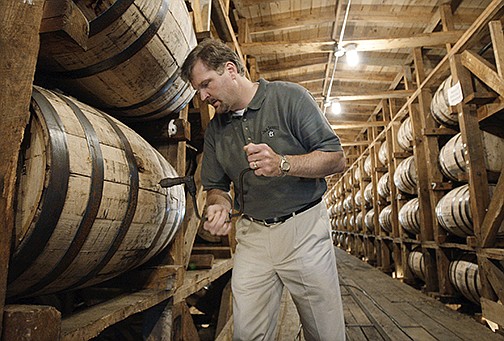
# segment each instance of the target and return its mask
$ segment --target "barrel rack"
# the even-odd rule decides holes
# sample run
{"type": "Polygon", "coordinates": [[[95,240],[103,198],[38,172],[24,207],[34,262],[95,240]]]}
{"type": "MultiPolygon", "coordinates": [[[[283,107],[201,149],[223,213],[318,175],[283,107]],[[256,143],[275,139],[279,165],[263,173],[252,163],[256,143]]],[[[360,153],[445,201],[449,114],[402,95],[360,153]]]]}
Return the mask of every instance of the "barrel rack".
{"type": "MultiPolygon", "coordinates": [[[[330,181],[330,189],[325,197],[332,216],[335,244],[406,283],[420,286],[430,295],[449,301],[461,296],[460,291],[450,280],[450,263],[467,254],[476,262],[481,283],[480,300],[483,318],[504,327],[504,307],[499,301],[504,303],[504,272],[501,264],[504,259],[504,244],[497,234],[504,217],[504,172],[488,172],[484,163],[482,137],[483,130],[504,138],[504,118],[502,102],[504,78],[504,39],[501,23],[504,1],[494,0],[454,45],[447,44],[445,57],[428,73],[422,48],[414,48],[410,57],[412,65],[405,67],[402,79],[407,96],[403,99],[383,99],[370,120],[383,121],[384,129],[373,126],[362,130],[362,139],[369,141],[369,145],[356,147],[356,154],[346,172],[340,177],[334,176],[330,181]],[[463,95],[463,101],[451,107],[451,112],[458,116],[461,138],[467,150],[465,157],[468,170],[463,182],[469,184],[471,210],[474,234],[465,238],[458,238],[446,232],[436,218],[436,206],[442,197],[458,184],[443,176],[438,166],[440,149],[447,139],[459,132],[435,122],[431,114],[430,104],[437,87],[449,74],[452,78],[452,84],[460,83],[463,95]],[[420,231],[412,234],[402,228],[399,221],[399,211],[412,197],[397,188],[393,178],[401,162],[414,155],[417,181],[416,190],[419,206],[420,231]],[[402,122],[409,117],[412,127],[411,150],[405,150],[399,146],[398,135],[402,122]],[[423,253],[424,279],[420,281],[408,265],[409,253],[414,250],[423,253]],[[490,35],[493,58],[484,58],[468,49],[485,36],[490,35]],[[389,174],[389,193],[384,197],[380,196],[379,180],[385,173],[389,174]],[[390,232],[380,227],[381,212],[388,206],[388,221],[390,232]],[[363,199],[369,183],[372,196],[369,204],[363,199]],[[366,227],[364,219],[372,208],[375,216],[369,215],[370,227],[366,227]],[[495,185],[493,196],[489,198],[489,182],[495,185]],[[354,202],[358,191],[360,197],[354,202]],[[486,59],[494,60],[493,64],[486,59]]],[[[443,31],[453,30],[454,24],[450,4],[444,4],[432,18],[441,23],[443,31]]]]}
{"type": "MultiPolygon", "coordinates": [[[[198,334],[188,306],[188,301],[217,280],[225,279],[221,296],[215,335],[217,340],[229,340],[232,330],[231,296],[228,277],[232,265],[233,235],[209,246],[195,243],[200,224],[188,195],[185,220],[167,252],[148,264],[92,289],[101,294],[100,303],[66,316],[51,305],[6,304],[7,273],[14,220],[13,212],[16,181],[16,168],[23,133],[29,118],[29,107],[39,47],[39,33],[45,30],[63,30],[78,42],[83,40],[80,17],[72,17],[71,1],[55,1],[33,0],[29,1],[5,1],[0,4],[3,22],[0,34],[0,82],[4,90],[0,96],[0,131],[4,137],[0,142],[0,259],[1,266],[0,279],[0,334],[2,340],[21,340],[29,331],[33,340],[87,340],[97,336],[110,326],[118,325],[139,313],[144,314],[143,337],[149,340],[165,339],[182,340],[199,340],[198,334]],[[58,15],[51,15],[46,11],[58,10],[58,15]],[[102,299],[109,292],[109,299],[102,299]]],[[[195,97],[193,103],[180,112],[179,117],[175,122],[180,132],[162,144],[154,139],[157,148],[180,174],[185,174],[187,141],[190,140],[189,115],[198,115],[203,130],[213,116],[210,106],[202,106],[195,97]]],[[[243,58],[229,20],[224,14],[226,5],[219,1],[214,2],[212,19],[221,23],[212,26],[208,15],[205,21],[204,6],[195,0],[191,12],[198,39],[214,34],[225,35],[243,58]],[[222,32],[216,32],[215,26],[222,32]]],[[[200,211],[204,204],[204,195],[198,185],[197,201],[200,211]]],[[[199,165],[195,173],[196,184],[199,184],[199,165]]]]}

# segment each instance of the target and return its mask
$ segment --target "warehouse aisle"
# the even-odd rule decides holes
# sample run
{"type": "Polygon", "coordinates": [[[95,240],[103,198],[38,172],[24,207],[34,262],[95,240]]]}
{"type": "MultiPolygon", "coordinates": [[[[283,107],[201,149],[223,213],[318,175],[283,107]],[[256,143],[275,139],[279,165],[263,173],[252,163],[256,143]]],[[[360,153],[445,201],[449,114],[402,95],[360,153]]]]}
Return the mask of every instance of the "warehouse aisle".
{"type": "MultiPolygon", "coordinates": [[[[436,340],[443,341],[458,340],[504,340],[503,336],[493,333],[487,328],[469,317],[451,310],[438,301],[399,281],[391,278],[377,269],[348,254],[340,249],[336,248],[336,252],[343,299],[347,338],[348,341],[407,340],[436,340]]],[[[293,304],[288,295],[284,295],[284,303],[281,315],[280,329],[277,335],[277,341],[305,340],[297,336],[299,329],[299,320],[293,304]]]]}

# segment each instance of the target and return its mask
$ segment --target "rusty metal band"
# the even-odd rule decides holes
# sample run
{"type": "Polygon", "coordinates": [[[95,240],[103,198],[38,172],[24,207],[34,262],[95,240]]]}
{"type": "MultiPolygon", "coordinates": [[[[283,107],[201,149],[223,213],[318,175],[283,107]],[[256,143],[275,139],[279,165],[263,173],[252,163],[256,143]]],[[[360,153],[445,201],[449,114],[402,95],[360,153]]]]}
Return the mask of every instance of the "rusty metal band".
{"type": "Polygon", "coordinates": [[[89,155],[91,158],[91,180],[87,205],[78,228],[69,246],[64,255],[48,274],[47,274],[34,285],[26,290],[26,292],[35,293],[54,281],[71,265],[81,250],[90,232],[98,213],[102,198],[104,182],[104,162],[99,139],[91,123],[78,106],[70,99],[62,95],[58,95],[73,111],[83,129],[87,144],[89,155]]]}
{"type": "Polygon", "coordinates": [[[141,34],[139,38],[121,52],[114,56],[92,65],[79,69],[51,73],[50,75],[57,78],[77,79],[91,76],[111,69],[123,63],[131,58],[149,43],[156,34],[164,21],[168,10],[168,0],[163,0],[153,21],[147,29],[141,34]]]}
{"type": "Polygon", "coordinates": [[[62,122],[55,109],[46,97],[35,88],[33,88],[32,97],[32,106],[38,106],[45,122],[48,132],[47,152],[50,163],[50,172],[45,173],[49,176],[47,182],[47,186],[43,190],[39,205],[40,214],[31,233],[25,238],[11,258],[11,265],[9,268],[8,282],[11,283],[15,280],[29,268],[43,251],[52,235],[57,225],[63,209],[68,189],[68,183],[70,172],[69,159],[66,136],[62,122]]]}
{"type": "MultiPolygon", "coordinates": [[[[169,200],[168,195],[164,195],[166,198],[166,208],[164,212],[162,221],[149,247],[142,250],[136,253],[137,261],[132,264],[129,268],[132,269],[139,265],[152,250],[159,245],[159,241],[165,228],[165,226],[168,220],[170,209],[169,204],[169,200]]],[[[159,153],[155,153],[160,165],[164,162],[167,160],[161,160],[159,153]]],[[[163,195],[162,193],[158,193],[159,195],[163,195]]]]}
{"type": "Polygon", "coordinates": [[[97,17],[89,22],[89,38],[97,34],[102,31],[109,26],[124,14],[128,9],[134,2],[134,0],[116,0],[113,4],[97,17]]]}
{"type": "Polygon", "coordinates": [[[128,196],[127,208],[123,218],[115,236],[105,255],[94,267],[90,272],[85,275],[78,281],[72,285],[72,289],[80,286],[92,279],[103,269],[117,252],[130,228],[137,208],[139,191],[139,173],[135,157],[130,143],[123,132],[112,118],[105,114],[102,117],[105,118],[114,130],[120,141],[128,163],[130,184],[128,196]]]}

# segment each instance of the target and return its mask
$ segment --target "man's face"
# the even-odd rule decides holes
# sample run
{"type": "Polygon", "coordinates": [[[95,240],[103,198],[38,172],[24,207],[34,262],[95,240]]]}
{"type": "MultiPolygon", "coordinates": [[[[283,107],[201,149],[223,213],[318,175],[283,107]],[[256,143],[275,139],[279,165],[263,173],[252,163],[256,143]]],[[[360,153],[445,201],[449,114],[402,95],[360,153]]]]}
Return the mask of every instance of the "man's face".
{"type": "Polygon", "coordinates": [[[215,108],[216,113],[225,113],[235,109],[233,105],[237,100],[235,89],[236,89],[236,75],[233,68],[234,64],[228,62],[224,67],[222,74],[214,70],[210,69],[199,60],[195,64],[192,70],[192,78],[191,85],[197,90],[202,101],[204,101],[211,105],[215,108]]]}

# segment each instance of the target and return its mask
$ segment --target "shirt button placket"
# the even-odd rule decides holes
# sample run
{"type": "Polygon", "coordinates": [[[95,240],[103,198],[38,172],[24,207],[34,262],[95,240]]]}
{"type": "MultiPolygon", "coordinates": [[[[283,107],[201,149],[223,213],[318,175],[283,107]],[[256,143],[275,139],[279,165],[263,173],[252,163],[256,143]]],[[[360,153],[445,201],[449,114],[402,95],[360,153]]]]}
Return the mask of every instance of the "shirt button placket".
{"type": "Polygon", "coordinates": [[[243,118],[242,123],[243,131],[245,138],[246,136],[247,142],[251,142],[253,141],[252,138],[248,123],[246,118],[243,118]]]}

